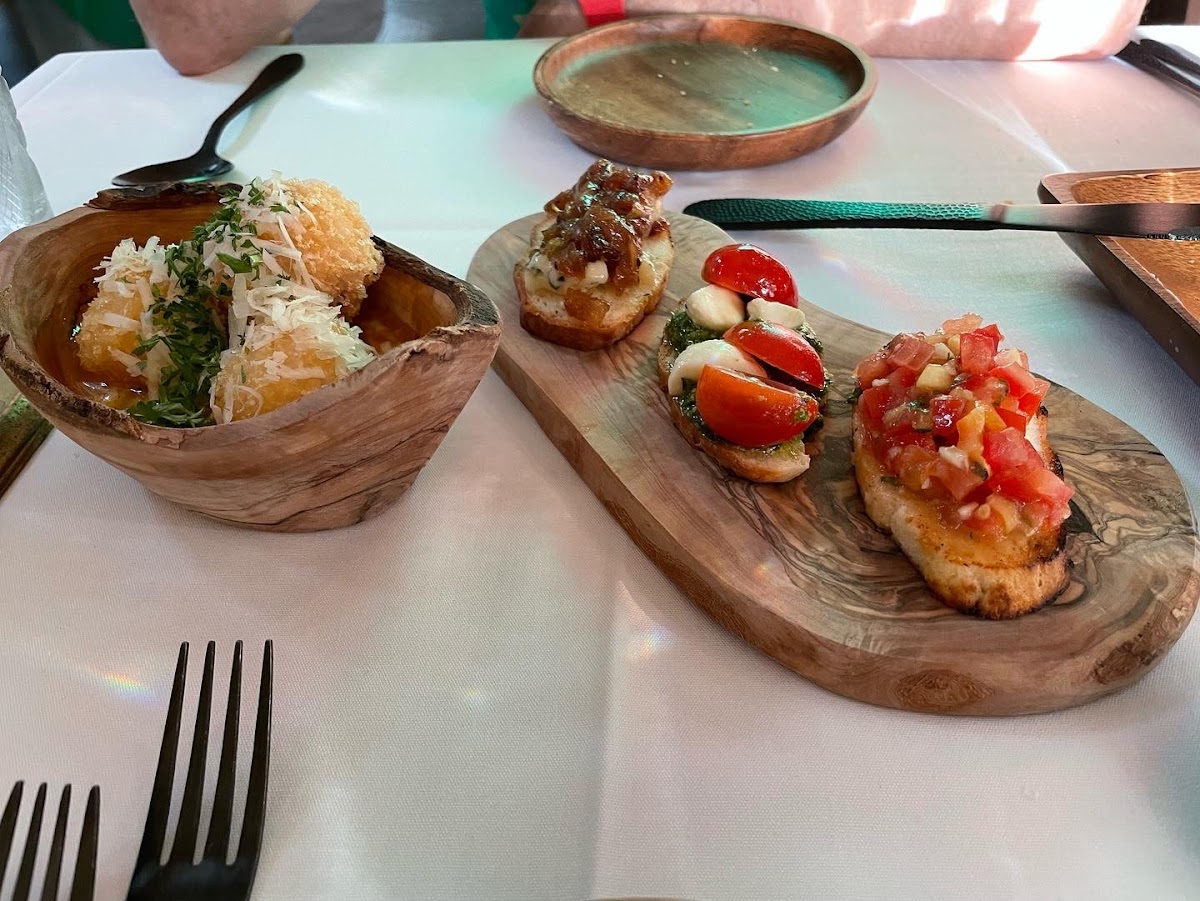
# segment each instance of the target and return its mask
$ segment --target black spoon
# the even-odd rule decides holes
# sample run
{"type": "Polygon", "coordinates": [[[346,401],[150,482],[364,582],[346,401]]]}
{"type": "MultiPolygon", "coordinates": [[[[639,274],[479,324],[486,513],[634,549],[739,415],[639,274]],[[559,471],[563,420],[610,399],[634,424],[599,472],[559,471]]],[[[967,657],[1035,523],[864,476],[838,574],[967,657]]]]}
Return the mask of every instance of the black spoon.
{"type": "Polygon", "coordinates": [[[113,177],[113,185],[125,187],[168,183],[205,181],[219,176],[231,170],[234,164],[217,154],[216,150],[219,139],[224,129],[235,116],[252,103],[290,79],[303,68],[303,56],[297,53],[290,53],[279,57],[266,66],[240,96],[214,121],[200,149],[193,155],[182,159],[141,167],[113,177]]]}

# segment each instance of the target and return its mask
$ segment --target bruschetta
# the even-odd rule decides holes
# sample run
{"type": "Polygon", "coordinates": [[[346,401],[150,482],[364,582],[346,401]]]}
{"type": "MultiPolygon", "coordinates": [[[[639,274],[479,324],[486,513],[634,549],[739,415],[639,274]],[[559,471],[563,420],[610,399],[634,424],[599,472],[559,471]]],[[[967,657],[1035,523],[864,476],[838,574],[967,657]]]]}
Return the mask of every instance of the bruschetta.
{"type": "Polygon", "coordinates": [[[797,304],[794,282],[784,265],[753,245],[729,245],[711,253],[702,272],[707,284],[690,295],[668,320],[659,349],[658,374],[667,396],[671,418],[686,440],[735,475],[757,482],[786,482],[806,472],[811,462],[807,443],[821,423],[820,404],[829,378],[820,357],[820,345],[797,304]]]}
{"type": "Polygon", "coordinates": [[[672,184],[666,172],[643,172],[614,165],[606,160],[597,160],[575,184],[545,205],[546,217],[532,229],[529,252],[515,265],[514,280],[521,303],[520,322],[527,331],[542,339],[580,350],[598,349],[615,343],[633,330],[660,301],[675,253],[668,223],[662,214],[662,199],[672,184]]]}
{"type": "Polygon", "coordinates": [[[857,365],[853,422],[853,462],[857,481],[869,518],[891,535],[939,599],[958,610],[992,619],[1013,618],[1038,609],[1062,591],[1069,579],[1064,526],[1073,492],[1047,439],[1047,412],[1042,403],[1050,384],[1030,373],[1026,354],[1014,348],[1001,349],[1002,334],[995,325],[984,326],[979,316],[971,314],[946,322],[934,334],[902,334],[857,365]]]}

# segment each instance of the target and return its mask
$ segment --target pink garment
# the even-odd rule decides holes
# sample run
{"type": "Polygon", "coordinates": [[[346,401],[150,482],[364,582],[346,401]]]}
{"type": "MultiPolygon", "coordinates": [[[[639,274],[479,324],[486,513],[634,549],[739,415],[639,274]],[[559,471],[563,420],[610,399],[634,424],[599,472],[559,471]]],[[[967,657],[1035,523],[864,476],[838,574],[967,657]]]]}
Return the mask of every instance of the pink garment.
{"type": "MultiPolygon", "coordinates": [[[[1146,0],[757,0],[750,5],[762,8],[758,14],[790,19],[801,24],[837,34],[877,56],[939,58],[1046,59],[1109,56],[1122,48],[1138,23],[1146,0]]],[[[717,11],[731,4],[701,1],[690,5],[717,11]]]]}
{"type": "MultiPolygon", "coordinates": [[[[1029,59],[1092,58],[1114,54],[1126,43],[1140,19],[1146,0],[626,0],[627,13],[630,17],[658,13],[705,12],[764,16],[786,20],[839,35],[877,56],[930,58],[1029,59]]],[[[566,34],[584,27],[578,0],[537,0],[523,34],[566,34]]]]}

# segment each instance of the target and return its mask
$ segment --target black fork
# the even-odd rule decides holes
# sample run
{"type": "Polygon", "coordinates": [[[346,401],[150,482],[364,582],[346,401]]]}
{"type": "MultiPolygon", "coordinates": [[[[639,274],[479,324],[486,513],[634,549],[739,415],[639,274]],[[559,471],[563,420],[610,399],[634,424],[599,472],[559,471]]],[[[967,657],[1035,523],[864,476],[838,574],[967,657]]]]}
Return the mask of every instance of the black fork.
{"type": "MultiPolygon", "coordinates": [[[[100,792],[98,786],[93,786],[89,792],[69,897],[69,901],[92,901],[94,888],[99,827],[100,792]]],[[[47,785],[43,782],[37,790],[27,836],[10,901],[29,901],[47,795],[47,785]]],[[[62,788],[41,895],[42,901],[57,901],[71,797],[71,785],[62,788]]],[[[16,782],[0,817],[0,889],[3,882],[14,839],[24,788],[24,782],[16,782]]]]}
{"type": "Polygon", "coordinates": [[[188,643],[181,645],[145,829],[127,901],[244,901],[250,897],[260,852],[265,819],[269,760],[272,699],[272,641],[265,642],[245,811],[235,858],[228,863],[233,807],[241,689],[242,641],[235,644],[218,773],[210,824],[201,859],[195,862],[203,796],[216,643],[208,642],[187,775],[175,837],[168,860],[162,861],[169,815],[187,669],[188,643]]]}

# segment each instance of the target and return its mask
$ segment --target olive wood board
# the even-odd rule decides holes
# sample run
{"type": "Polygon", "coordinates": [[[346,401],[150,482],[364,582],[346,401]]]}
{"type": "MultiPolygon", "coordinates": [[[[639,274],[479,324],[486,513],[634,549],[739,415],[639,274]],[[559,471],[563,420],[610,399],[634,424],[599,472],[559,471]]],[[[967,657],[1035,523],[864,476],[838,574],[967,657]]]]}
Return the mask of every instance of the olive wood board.
{"type": "Polygon", "coordinates": [[[34,409],[5,375],[0,372],[0,497],[4,494],[51,430],[50,424],[34,409]]]}
{"type": "MultiPolygon", "coordinates": [[[[541,341],[521,329],[513,272],[539,214],[508,225],[489,238],[475,255],[468,278],[496,301],[504,327],[493,366],[633,541],[692,599],[723,626],[804,677],[836,693],[874,704],[930,713],[1004,715],[1050,711],[1084,703],[1131,684],[1154,667],[1190,622],[1200,591],[1195,519],[1178,476],[1160,452],[1126,424],[1057,384],[1047,396],[1051,436],[1076,495],[1066,546],[1074,569],[1066,592],[1044,609],[1015,620],[988,621],[956,612],[935,600],[897,546],[868,519],[852,476],[849,391],[854,364],[891,337],[800,301],[826,351],[824,359],[833,377],[820,453],[808,473],[784,485],[757,485],[732,476],[687,444],[671,422],[654,366],[665,318],[701,281],[699,273],[707,253],[731,239],[714,225],[691,217],[668,213],[677,253],[663,301],[632,334],[607,350],[580,352],[541,341]]],[[[913,321],[912,330],[933,330],[939,323],[913,321]]]]}
{"type": "MultiPolygon", "coordinates": [[[[1102,237],[1062,233],[1063,240],[1191,378],[1200,385],[1200,242],[1102,237]]],[[[1200,202],[1200,168],[1171,170],[1162,169],[1058,173],[1043,178],[1039,191],[1042,201],[1064,203],[1132,202],[1200,202]]]]}
{"type": "Polygon", "coordinates": [[[860,49],[832,35],[773,19],[724,15],[693,14],[638,17],[588,30],[551,46],[535,65],[534,84],[553,122],[575,143],[600,155],[643,166],[670,169],[725,169],[767,165],[808,153],[834,140],[860,116],[875,90],[877,78],[873,63],[860,49]]]}

